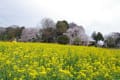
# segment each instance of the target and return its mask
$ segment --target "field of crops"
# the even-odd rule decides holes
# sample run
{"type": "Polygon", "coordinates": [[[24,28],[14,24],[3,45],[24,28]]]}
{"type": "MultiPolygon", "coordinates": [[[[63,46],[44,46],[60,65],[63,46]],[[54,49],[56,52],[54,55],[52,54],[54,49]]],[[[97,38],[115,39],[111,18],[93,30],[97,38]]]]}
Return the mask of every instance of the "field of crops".
{"type": "Polygon", "coordinates": [[[0,42],[0,80],[120,80],[120,50],[108,49],[106,49],[91,47],[76,46],[52,44],[38,43],[25,43],[7,42],[0,42]]]}

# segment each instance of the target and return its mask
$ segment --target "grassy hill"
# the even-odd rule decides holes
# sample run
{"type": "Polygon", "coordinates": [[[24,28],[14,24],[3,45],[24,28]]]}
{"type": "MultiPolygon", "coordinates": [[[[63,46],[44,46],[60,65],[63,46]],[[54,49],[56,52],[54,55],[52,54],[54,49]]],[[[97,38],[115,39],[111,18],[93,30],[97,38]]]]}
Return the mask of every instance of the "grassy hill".
{"type": "Polygon", "coordinates": [[[107,49],[91,47],[80,46],[62,45],[55,44],[37,43],[27,43],[9,42],[0,42],[0,79],[3,80],[119,80],[120,78],[120,50],[111,49],[107,49]]]}

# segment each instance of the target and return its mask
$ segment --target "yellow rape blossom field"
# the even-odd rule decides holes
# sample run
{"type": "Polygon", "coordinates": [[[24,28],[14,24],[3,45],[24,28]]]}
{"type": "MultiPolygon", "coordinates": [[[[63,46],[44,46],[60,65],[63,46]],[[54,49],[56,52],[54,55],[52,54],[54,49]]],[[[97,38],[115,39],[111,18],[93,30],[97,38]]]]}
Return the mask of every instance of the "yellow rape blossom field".
{"type": "Polygon", "coordinates": [[[0,42],[0,80],[120,80],[120,50],[116,49],[109,49],[90,47],[81,46],[61,45],[56,44],[38,43],[28,43],[10,42],[0,42]]]}

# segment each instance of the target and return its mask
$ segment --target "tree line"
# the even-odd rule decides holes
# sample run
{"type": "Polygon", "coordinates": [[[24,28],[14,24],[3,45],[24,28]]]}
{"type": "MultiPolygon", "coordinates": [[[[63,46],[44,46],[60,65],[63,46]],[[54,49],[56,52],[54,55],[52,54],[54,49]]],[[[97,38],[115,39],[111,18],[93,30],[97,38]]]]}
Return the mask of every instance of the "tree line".
{"type": "Polygon", "coordinates": [[[12,41],[14,40],[22,42],[39,42],[54,43],[67,44],[76,45],[80,45],[95,46],[108,47],[112,48],[116,48],[120,47],[120,34],[119,32],[115,32],[108,34],[110,35],[102,36],[104,35],[100,32],[94,32],[90,35],[92,36],[88,36],[85,31],[84,27],[80,25],[78,25],[72,22],[73,23],[69,23],[65,20],[62,20],[58,21],[55,23],[52,19],[48,18],[45,18],[41,20],[41,26],[38,28],[27,28],[23,26],[13,25],[6,27],[0,27],[0,40],[3,41],[12,41]]]}

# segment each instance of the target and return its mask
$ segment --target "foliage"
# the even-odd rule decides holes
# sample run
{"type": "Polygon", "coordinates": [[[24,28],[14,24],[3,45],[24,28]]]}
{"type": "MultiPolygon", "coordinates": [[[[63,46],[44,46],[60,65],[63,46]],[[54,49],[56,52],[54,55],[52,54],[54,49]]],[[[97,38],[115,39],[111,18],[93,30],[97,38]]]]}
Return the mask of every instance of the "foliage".
{"type": "Polygon", "coordinates": [[[42,34],[41,33],[41,38],[43,42],[55,42],[56,36],[56,30],[53,28],[45,28],[41,30],[42,34]]]}
{"type": "Polygon", "coordinates": [[[34,43],[30,43],[6,42],[0,42],[0,79],[3,80],[119,80],[120,78],[120,50],[109,49],[104,49],[92,47],[74,46],[51,44],[34,43]]]}
{"type": "Polygon", "coordinates": [[[41,34],[40,37],[41,35],[41,40],[44,42],[55,42],[56,36],[56,34],[55,23],[53,22],[54,21],[48,18],[45,18],[41,21],[42,25],[42,29],[40,29],[39,34],[41,34]]]}
{"type": "Polygon", "coordinates": [[[5,31],[0,33],[0,40],[7,41],[12,40],[16,38],[18,41],[21,37],[22,32],[25,27],[20,27],[16,25],[11,25],[13,26],[10,26],[6,28],[5,27],[5,31]]]}
{"type": "Polygon", "coordinates": [[[105,39],[105,44],[106,42],[107,47],[112,48],[116,47],[115,40],[112,36],[108,36],[106,40],[105,39]]]}
{"type": "Polygon", "coordinates": [[[118,46],[116,47],[120,47],[120,37],[119,37],[115,40],[115,44],[118,46]]]}
{"type": "Polygon", "coordinates": [[[66,31],[69,27],[68,22],[64,20],[63,21],[59,21],[56,23],[56,27],[57,35],[59,36],[66,32],[66,31]]]}
{"type": "Polygon", "coordinates": [[[39,37],[35,36],[39,33],[39,30],[34,28],[27,28],[23,30],[21,36],[20,40],[24,42],[32,42],[37,40],[35,39],[39,37]]]}
{"type": "Polygon", "coordinates": [[[81,42],[80,38],[76,37],[73,42],[74,45],[80,45],[81,43],[81,42]]]}
{"type": "Polygon", "coordinates": [[[49,18],[43,18],[41,21],[42,28],[55,28],[55,24],[53,20],[49,18]]]}
{"type": "Polygon", "coordinates": [[[60,35],[62,36],[58,36],[57,41],[58,43],[63,44],[68,44],[69,42],[69,38],[65,35],[60,35]]]}
{"type": "Polygon", "coordinates": [[[101,32],[98,32],[97,35],[97,41],[98,41],[102,40],[103,42],[104,38],[101,32]]]}
{"type": "Polygon", "coordinates": [[[107,47],[114,48],[119,48],[120,46],[120,33],[116,32],[112,33],[105,37],[105,42],[107,47]]]}
{"type": "Polygon", "coordinates": [[[93,32],[92,34],[92,38],[96,41],[96,43],[101,40],[102,40],[103,42],[104,38],[101,32],[95,33],[97,32],[93,32]]]}

